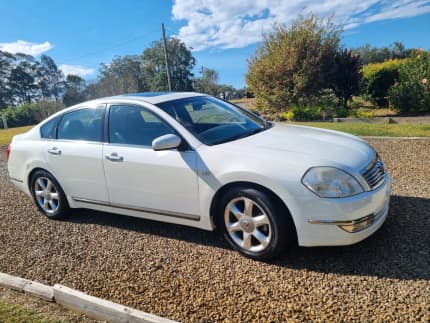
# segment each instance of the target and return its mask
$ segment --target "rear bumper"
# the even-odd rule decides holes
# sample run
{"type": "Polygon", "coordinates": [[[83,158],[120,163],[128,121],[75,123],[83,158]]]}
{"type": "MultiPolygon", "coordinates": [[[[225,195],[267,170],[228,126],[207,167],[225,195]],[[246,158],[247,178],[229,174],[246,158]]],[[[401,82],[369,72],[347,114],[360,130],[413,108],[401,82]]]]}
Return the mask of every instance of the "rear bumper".
{"type": "Polygon", "coordinates": [[[10,181],[14,184],[16,188],[30,196],[31,196],[31,194],[28,187],[24,181],[10,177],[10,181]]]}
{"type": "Polygon", "coordinates": [[[356,243],[368,237],[380,228],[388,216],[389,210],[389,205],[392,181],[387,173],[384,183],[379,187],[373,191],[365,192],[361,194],[347,198],[331,199],[323,199],[311,196],[301,199],[301,208],[299,214],[294,215],[298,236],[298,241],[300,246],[325,246],[348,245],[356,243]]]}

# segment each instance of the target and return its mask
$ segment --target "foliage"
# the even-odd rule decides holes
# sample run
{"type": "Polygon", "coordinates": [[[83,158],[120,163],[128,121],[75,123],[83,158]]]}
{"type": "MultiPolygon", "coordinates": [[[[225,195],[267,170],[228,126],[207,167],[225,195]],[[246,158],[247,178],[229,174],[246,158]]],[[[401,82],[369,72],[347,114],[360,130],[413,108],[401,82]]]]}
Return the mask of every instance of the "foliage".
{"type": "Polygon", "coordinates": [[[64,84],[64,75],[58,68],[53,59],[45,55],[41,56],[40,61],[29,55],[19,54],[13,54],[0,51],[0,108],[7,106],[18,105],[24,103],[29,103],[36,102],[42,99],[52,99],[59,100],[61,96],[64,84]]]}
{"type": "Polygon", "coordinates": [[[248,72],[245,78],[250,89],[256,96],[257,104],[263,108],[271,108],[277,111],[283,111],[291,104],[299,104],[311,97],[318,96],[321,90],[325,89],[329,83],[328,78],[333,65],[333,58],[338,48],[340,30],[329,20],[324,20],[313,15],[306,17],[301,17],[293,22],[291,26],[277,25],[273,32],[265,35],[263,43],[257,50],[256,54],[248,63],[248,72]]]}
{"type": "MultiPolygon", "coordinates": [[[[169,38],[167,41],[167,50],[171,79],[172,91],[192,91],[192,70],[196,63],[196,61],[191,52],[182,41],[176,38],[169,38]]],[[[167,74],[164,55],[163,42],[161,41],[154,42],[151,47],[145,49],[141,58],[141,68],[148,90],[153,91],[167,91],[168,89],[167,74]]]]}
{"type": "Polygon", "coordinates": [[[286,112],[282,113],[281,112],[281,117],[289,121],[291,121],[295,120],[295,114],[293,110],[292,109],[286,112]]]}
{"type": "MultiPolygon", "coordinates": [[[[67,106],[84,101],[91,98],[137,92],[150,91],[167,91],[167,77],[164,56],[163,42],[157,41],[144,51],[142,55],[128,55],[121,57],[115,57],[110,64],[101,64],[100,72],[97,81],[87,86],[81,77],[74,75],[69,75],[66,79],[52,58],[42,54],[39,60],[29,55],[8,53],[0,51],[0,109],[9,106],[18,106],[24,103],[33,103],[43,100],[53,100],[58,101],[62,99],[67,106]]],[[[171,77],[172,91],[187,91],[192,90],[192,70],[196,62],[190,51],[183,42],[175,38],[170,38],[167,42],[167,47],[171,77]]]]}
{"type": "Polygon", "coordinates": [[[61,70],[59,70],[56,64],[52,58],[46,55],[42,55],[40,59],[40,80],[39,82],[42,93],[42,98],[52,98],[58,101],[61,97],[65,85],[64,80],[64,76],[61,70]]]}
{"type": "Polygon", "coordinates": [[[299,121],[321,120],[322,119],[321,112],[321,107],[312,105],[308,105],[302,106],[295,105],[291,107],[290,107],[289,111],[284,116],[288,118],[289,116],[291,119],[291,115],[288,115],[289,112],[292,112],[292,117],[294,117],[290,120],[299,121]]]}
{"type": "Polygon", "coordinates": [[[217,71],[213,69],[207,68],[202,67],[202,74],[200,78],[194,78],[193,81],[193,90],[194,90],[201,93],[206,93],[215,96],[217,95],[219,91],[219,87],[218,83],[219,75],[217,71]]]}
{"type": "Polygon", "coordinates": [[[10,95],[13,99],[13,103],[21,104],[22,103],[30,103],[35,100],[35,98],[39,96],[38,91],[39,93],[40,88],[37,82],[38,72],[38,65],[31,56],[24,55],[16,56],[17,64],[12,70],[9,77],[9,81],[10,95]]]}
{"type": "MultiPolygon", "coordinates": [[[[33,125],[43,120],[50,115],[64,108],[64,106],[61,102],[49,101],[41,101],[37,103],[26,103],[21,105],[17,107],[11,107],[1,110],[1,115],[6,114],[8,127],[17,127],[29,125],[33,125]]],[[[1,121],[2,126],[4,127],[1,121]]]]}
{"type": "Polygon", "coordinates": [[[397,59],[401,59],[413,56],[416,49],[406,49],[402,42],[395,42],[387,47],[372,47],[368,44],[364,45],[353,50],[353,52],[359,55],[363,64],[365,65],[371,63],[380,63],[389,60],[397,59]]]}
{"type": "Polygon", "coordinates": [[[33,114],[35,107],[31,104],[26,103],[18,107],[12,107],[2,110],[2,115],[6,115],[8,127],[15,127],[28,125],[32,125],[36,123],[36,119],[33,114]]]}
{"type": "Polygon", "coordinates": [[[289,121],[292,116],[291,120],[298,121],[303,121],[322,120],[332,118],[343,117],[347,117],[349,113],[349,109],[345,108],[340,108],[336,106],[326,106],[315,104],[310,104],[308,105],[294,105],[290,107],[288,112],[282,115],[289,121]],[[289,115],[290,111],[292,114],[289,115]]]}
{"type": "Polygon", "coordinates": [[[394,85],[396,81],[399,77],[399,68],[406,60],[395,59],[380,63],[376,63],[368,64],[363,67],[363,90],[364,92],[372,102],[380,107],[386,107],[388,103],[387,97],[389,88],[394,85]]]}
{"type": "MultiPolygon", "coordinates": [[[[100,97],[117,95],[125,93],[145,92],[148,88],[146,85],[147,81],[145,81],[141,70],[141,57],[137,55],[127,55],[122,57],[115,57],[110,64],[101,64],[101,66],[98,81],[88,86],[87,93],[89,98],[98,98],[100,97]]],[[[81,99],[79,93],[83,93],[82,89],[76,92],[77,97],[74,101],[80,101],[81,99]]]]}
{"type": "Polygon", "coordinates": [[[63,101],[66,106],[71,106],[77,104],[86,100],[87,96],[86,89],[85,80],[79,76],[75,75],[68,75],[66,79],[65,86],[65,90],[64,94],[63,101]]]}
{"type": "Polygon", "coordinates": [[[194,91],[220,97],[223,99],[230,100],[238,98],[243,98],[245,95],[245,89],[236,89],[232,86],[218,83],[219,75],[217,71],[213,69],[207,68],[202,66],[201,73],[201,77],[194,77],[192,81],[193,92],[194,91]]]}
{"type": "Polygon", "coordinates": [[[12,97],[9,80],[10,75],[14,62],[15,56],[9,53],[0,51],[0,109],[8,105],[12,101],[12,97]]]}
{"type": "Polygon", "coordinates": [[[351,53],[353,52],[346,49],[342,49],[335,54],[333,67],[330,78],[331,82],[331,87],[336,95],[339,99],[341,104],[344,108],[347,108],[348,101],[351,100],[353,95],[359,94],[362,74],[361,73],[361,63],[359,55],[351,53]]]}
{"type": "Polygon", "coordinates": [[[389,93],[390,106],[396,110],[403,114],[415,114],[430,113],[430,52],[425,52],[419,51],[416,56],[410,59],[400,67],[398,82],[390,88],[389,93]]]}
{"type": "Polygon", "coordinates": [[[336,117],[347,117],[350,113],[350,109],[337,105],[337,99],[331,90],[325,90],[321,96],[311,98],[300,104],[291,104],[285,112],[275,113],[269,109],[253,108],[260,114],[264,117],[270,120],[307,121],[318,120],[327,120],[336,117]]]}
{"type": "Polygon", "coordinates": [[[359,118],[366,118],[364,119],[372,118],[376,115],[375,114],[371,109],[363,108],[359,108],[356,112],[356,116],[359,118]]]}

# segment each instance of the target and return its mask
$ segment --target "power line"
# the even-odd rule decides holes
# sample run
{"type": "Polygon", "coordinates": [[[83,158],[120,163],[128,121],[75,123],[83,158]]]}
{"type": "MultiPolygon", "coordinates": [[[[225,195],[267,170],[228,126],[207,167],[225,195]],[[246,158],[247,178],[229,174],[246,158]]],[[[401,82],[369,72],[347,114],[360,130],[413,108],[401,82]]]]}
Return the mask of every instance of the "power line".
{"type": "Polygon", "coordinates": [[[69,61],[72,60],[76,60],[80,59],[99,54],[105,52],[109,50],[116,49],[122,47],[127,44],[131,43],[142,38],[144,38],[150,35],[157,33],[157,32],[158,31],[154,30],[144,34],[131,38],[125,41],[121,42],[109,47],[91,52],[78,56],[73,59],[68,59],[69,61]]]}

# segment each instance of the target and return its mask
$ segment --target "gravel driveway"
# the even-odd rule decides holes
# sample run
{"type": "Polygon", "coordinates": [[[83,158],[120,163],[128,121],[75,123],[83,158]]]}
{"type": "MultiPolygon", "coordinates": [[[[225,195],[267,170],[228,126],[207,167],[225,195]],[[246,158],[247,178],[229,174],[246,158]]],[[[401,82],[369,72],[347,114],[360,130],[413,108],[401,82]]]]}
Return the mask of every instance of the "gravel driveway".
{"type": "Polygon", "coordinates": [[[14,189],[8,180],[4,152],[0,150],[0,271],[50,284],[60,283],[85,292],[162,316],[187,322],[210,321],[310,321],[430,321],[430,140],[371,140],[371,144],[377,149],[395,181],[389,218],[383,227],[372,237],[354,246],[330,248],[294,248],[279,261],[264,263],[243,258],[229,248],[217,234],[190,228],[98,212],[75,210],[67,221],[51,221],[39,214],[28,197],[14,189]]]}

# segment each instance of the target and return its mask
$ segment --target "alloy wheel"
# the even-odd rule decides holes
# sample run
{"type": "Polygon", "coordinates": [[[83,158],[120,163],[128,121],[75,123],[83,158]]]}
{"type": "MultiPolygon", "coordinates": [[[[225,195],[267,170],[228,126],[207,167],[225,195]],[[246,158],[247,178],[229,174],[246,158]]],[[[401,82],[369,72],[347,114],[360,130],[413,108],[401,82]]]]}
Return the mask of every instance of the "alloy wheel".
{"type": "Polygon", "coordinates": [[[228,234],[237,246],[247,251],[255,252],[259,252],[267,248],[271,241],[272,235],[272,229],[270,219],[261,206],[253,200],[247,197],[239,197],[231,200],[227,205],[224,214],[224,220],[226,229],[228,234]]]}
{"type": "Polygon", "coordinates": [[[60,205],[60,196],[58,191],[53,182],[49,178],[45,177],[38,177],[34,184],[34,193],[38,204],[46,213],[51,214],[55,213],[59,209],[60,205]]]}

